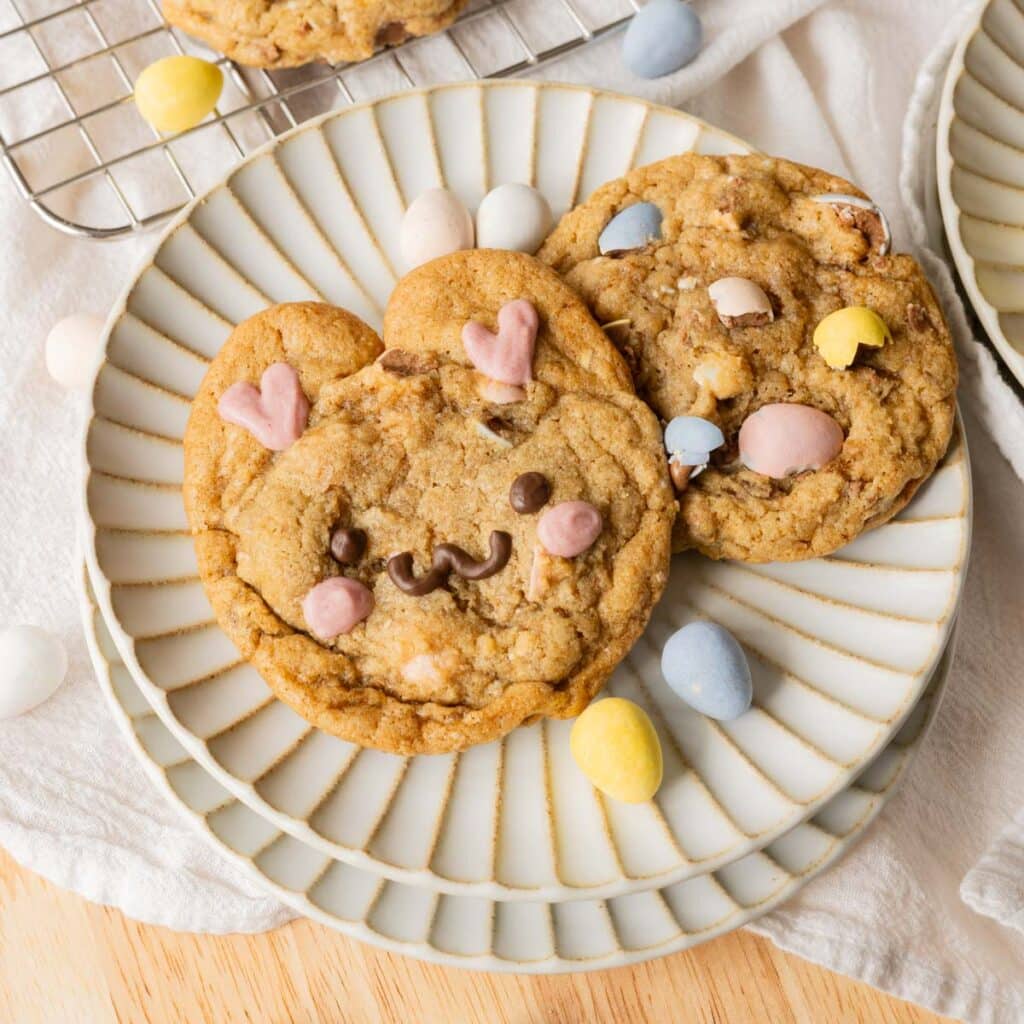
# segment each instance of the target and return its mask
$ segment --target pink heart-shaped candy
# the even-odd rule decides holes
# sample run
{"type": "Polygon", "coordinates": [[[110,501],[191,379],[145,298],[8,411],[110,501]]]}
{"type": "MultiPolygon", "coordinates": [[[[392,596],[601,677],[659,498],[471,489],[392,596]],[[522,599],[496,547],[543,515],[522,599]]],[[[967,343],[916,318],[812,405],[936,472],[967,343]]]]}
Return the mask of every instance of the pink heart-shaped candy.
{"type": "Polygon", "coordinates": [[[267,368],[261,377],[260,388],[246,382],[235,383],[222,394],[218,404],[218,413],[223,420],[245,428],[265,447],[273,451],[284,451],[301,436],[308,421],[309,403],[301,388],[297,372],[288,363],[278,362],[267,368]]]}
{"type": "Polygon", "coordinates": [[[510,385],[524,385],[532,381],[532,364],[539,319],[535,307],[524,298],[507,302],[498,312],[498,331],[496,335],[478,322],[470,321],[462,328],[463,348],[474,367],[489,378],[510,385]]]}

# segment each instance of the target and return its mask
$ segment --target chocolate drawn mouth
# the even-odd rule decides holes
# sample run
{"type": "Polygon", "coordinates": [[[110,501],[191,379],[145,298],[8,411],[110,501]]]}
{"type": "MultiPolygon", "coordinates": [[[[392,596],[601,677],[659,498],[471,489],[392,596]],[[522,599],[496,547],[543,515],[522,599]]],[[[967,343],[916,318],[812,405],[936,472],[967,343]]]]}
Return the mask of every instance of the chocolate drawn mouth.
{"type": "Polygon", "coordinates": [[[391,579],[398,588],[408,595],[417,597],[427,595],[442,585],[452,571],[466,580],[481,580],[494,575],[506,566],[510,558],[512,547],[512,537],[506,531],[491,531],[489,539],[490,554],[483,560],[477,560],[458,545],[446,543],[435,546],[431,568],[421,577],[417,578],[414,570],[412,553],[408,551],[394,555],[388,559],[387,570],[391,579]]]}

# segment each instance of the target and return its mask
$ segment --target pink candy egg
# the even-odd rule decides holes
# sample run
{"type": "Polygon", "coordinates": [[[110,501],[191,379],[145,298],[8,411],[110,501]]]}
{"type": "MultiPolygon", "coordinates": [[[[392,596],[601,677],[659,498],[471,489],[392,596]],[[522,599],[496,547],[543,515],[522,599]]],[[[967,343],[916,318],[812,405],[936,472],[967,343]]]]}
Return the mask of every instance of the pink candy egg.
{"type": "Polygon", "coordinates": [[[310,629],[319,639],[327,640],[349,632],[370,614],[374,606],[374,598],[372,592],[360,582],[343,576],[338,576],[321,581],[308,592],[302,603],[303,614],[310,629]]]}
{"type": "Polygon", "coordinates": [[[598,510],[588,502],[576,500],[560,503],[545,511],[538,524],[538,537],[545,550],[552,555],[568,558],[574,557],[584,552],[595,542],[603,527],[602,517],[598,510]]]}
{"type": "Polygon", "coordinates": [[[746,467],[757,473],[777,479],[809,470],[819,469],[838,455],[844,443],[843,430],[831,416],[810,406],[791,403],[775,403],[764,406],[745,420],[739,433],[740,459],[746,467]]]}

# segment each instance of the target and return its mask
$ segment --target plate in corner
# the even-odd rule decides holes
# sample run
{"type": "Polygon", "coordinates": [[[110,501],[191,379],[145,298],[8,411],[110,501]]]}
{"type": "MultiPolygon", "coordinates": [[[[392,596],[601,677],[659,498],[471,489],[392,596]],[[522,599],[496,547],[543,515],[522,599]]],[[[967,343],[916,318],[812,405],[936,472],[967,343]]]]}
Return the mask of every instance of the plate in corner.
{"type": "Polygon", "coordinates": [[[942,90],[936,136],[937,181],[943,222],[956,267],[973,308],[1000,357],[1020,385],[1024,387],[1024,7],[1012,0],[992,0],[983,6],[954,51],[942,90]]]}

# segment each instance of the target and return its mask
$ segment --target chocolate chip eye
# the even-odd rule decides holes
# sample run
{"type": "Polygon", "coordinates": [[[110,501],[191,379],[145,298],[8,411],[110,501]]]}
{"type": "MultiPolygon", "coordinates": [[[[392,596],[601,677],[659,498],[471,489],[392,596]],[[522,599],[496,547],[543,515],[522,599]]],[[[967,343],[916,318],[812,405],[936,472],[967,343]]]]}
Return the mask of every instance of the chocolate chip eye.
{"type": "Polygon", "coordinates": [[[546,504],[550,497],[550,486],[543,474],[536,472],[527,472],[517,477],[512,483],[509,494],[509,503],[517,514],[531,514],[536,512],[546,504]]]}
{"type": "Polygon", "coordinates": [[[358,528],[339,528],[334,531],[330,540],[330,549],[334,558],[342,565],[353,565],[358,563],[365,552],[367,544],[366,532],[358,528]]]}

